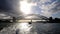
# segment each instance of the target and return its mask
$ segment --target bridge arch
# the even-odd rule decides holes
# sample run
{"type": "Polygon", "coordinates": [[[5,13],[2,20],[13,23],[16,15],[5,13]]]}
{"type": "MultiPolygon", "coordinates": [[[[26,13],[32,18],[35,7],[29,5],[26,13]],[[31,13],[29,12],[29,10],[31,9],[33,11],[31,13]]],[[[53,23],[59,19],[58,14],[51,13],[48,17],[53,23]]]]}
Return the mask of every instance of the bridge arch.
{"type": "Polygon", "coordinates": [[[40,17],[40,19],[47,20],[48,18],[39,14],[30,14],[23,17],[35,16],[34,18],[36,19],[37,16],[39,20],[40,17]]]}

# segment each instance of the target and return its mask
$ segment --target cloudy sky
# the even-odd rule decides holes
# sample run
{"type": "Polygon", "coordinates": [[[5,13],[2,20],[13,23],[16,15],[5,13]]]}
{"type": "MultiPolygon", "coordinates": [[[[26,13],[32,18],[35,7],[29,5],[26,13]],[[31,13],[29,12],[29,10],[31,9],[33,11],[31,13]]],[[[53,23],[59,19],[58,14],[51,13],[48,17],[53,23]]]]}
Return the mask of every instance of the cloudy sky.
{"type": "Polygon", "coordinates": [[[39,14],[44,16],[49,17],[51,16],[55,18],[55,17],[59,17],[60,19],[60,14],[59,16],[60,12],[60,0],[0,0],[0,15],[1,13],[4,14],[12,16],[18,16],[22,14],[25,14],[23,15],[27,14],[31,14],[31,13],[35,14],[39,14]]]}

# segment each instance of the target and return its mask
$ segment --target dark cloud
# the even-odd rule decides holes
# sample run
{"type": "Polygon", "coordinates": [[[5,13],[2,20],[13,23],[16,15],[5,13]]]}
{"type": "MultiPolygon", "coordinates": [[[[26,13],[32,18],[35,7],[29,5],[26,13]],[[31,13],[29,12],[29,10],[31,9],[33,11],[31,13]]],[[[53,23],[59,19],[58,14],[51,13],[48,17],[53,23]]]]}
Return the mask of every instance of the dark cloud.
{"type": "Polygon", "coordinates": [[[13,17],[15,15],[16,16],[22,13],[20,12],[19,7],[20,6],[19,3],[20,0],[0,0],[0,10],[2,10],[1,13],[3,10],[3,13],[8,14],[11,16],[11,13],[13,17]]]}
{"type": "Polygon", "coordinates": [[[5,0],[0,0],[0,9],[6,9],[6,4],[5,0]]]}

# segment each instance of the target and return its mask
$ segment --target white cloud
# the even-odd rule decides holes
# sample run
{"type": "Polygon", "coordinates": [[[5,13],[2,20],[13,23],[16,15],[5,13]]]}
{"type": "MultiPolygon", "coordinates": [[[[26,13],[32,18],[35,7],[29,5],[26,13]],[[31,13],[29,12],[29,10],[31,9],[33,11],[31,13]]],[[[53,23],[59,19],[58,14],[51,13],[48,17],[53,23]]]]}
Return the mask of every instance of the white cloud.
{"type": "MultiPolygon", "coordinates": [[[[59,5],[58,1],[54,1],[53,3],[52,0],[40,0],[40,2],[36,2],[39,4],[36,5],[38,5],[40,9],[43,9],[41,10],[42,14],[43,15],[48,17],[53,15],[51,14],[57,13],[55,12],[59,11],[58,9],[60,8],[55,9],[57,5],[59,5]],[[52,2],[51,4],[48,3],[48,5],[44,4],[45,2],[52,2]],[[53,9],[54,9],[54,10],[53,11],[53,9]],[[57,11],[55,11],[55,10],[56,10],[57,11]]],[[[38,13],[38,10],[37,11],[38,13]]],[[[40,14],[41,14],[41,13],[40,12],[40,14]]]]}
{"type": "Polygon", "coordinates": [[[60,10],[60,6],[58,6],[60,3],[59,4],[58,0],[24,0],[27,1],[29,4],[29,2],[32,3],[33,3],[37,5],[32,5],[33,9],[32,10],[33,13],[37,12],[36,13],[49,17],[53,15],[52,14],[58,13],[60,10]],[[45,4],[47,1],[48,4],[47,5],[45,4]],[[34,9],[34,6],[38,7],[34,9]],[[52,3],[52,1],[53,1],[53,2],[52,3]]]}
{"type": "Polygon", "coordinates": [[[51,0],[41,0],[39,1],[43,3],[47,2],[51,2],[51,0]]]}

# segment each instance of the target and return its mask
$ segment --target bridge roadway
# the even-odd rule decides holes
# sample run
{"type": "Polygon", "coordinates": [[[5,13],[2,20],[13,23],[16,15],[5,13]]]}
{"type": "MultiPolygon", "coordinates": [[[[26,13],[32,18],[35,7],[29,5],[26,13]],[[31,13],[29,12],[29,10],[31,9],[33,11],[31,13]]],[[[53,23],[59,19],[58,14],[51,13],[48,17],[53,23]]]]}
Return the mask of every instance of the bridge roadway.
{"type": "MultiPolygon", "coordinates": [[[[32,21],[33,22],[44,22],[49,20],[33,20],[27,19],[23,19],[19,20],[21,19],[16,19],[15,22],[23,23],[21,22],[25,23],[23,22],[27,23],[32,21]]],[[[0,19],[0,20],[4,21],[8,21],[13,22],[13,19],[0,19]]]]}

